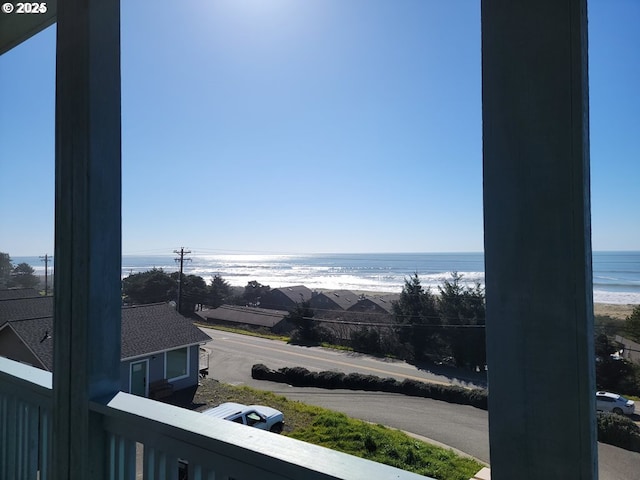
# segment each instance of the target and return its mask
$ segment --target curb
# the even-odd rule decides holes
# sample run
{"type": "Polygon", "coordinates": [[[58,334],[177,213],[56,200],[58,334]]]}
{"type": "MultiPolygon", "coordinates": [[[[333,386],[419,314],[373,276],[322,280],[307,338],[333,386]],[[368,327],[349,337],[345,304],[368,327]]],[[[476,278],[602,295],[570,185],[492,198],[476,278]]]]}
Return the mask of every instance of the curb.
{"type": "Polygon", "coordinates": [[[469,480],[490,480],[491,476],[489,467],[485,467],[482,469],[477,473],[469,480]]]}

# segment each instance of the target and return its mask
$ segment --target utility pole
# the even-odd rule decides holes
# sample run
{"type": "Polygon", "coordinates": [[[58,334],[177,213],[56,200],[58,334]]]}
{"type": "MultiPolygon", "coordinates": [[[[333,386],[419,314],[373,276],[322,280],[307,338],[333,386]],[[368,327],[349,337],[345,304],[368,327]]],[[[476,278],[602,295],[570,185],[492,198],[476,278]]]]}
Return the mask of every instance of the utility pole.
{"type": "Polygon", "coordinates": [[[184,254],[189,254],[192,252],[189,250],[185,251],[183,246],[179,251],[174,249],[174,253],[180,255],[180,257],[173,259],[177,262],[180,261],[180,267],[178,280],[177,303],[177,311],[181,313],[181,309],[182,287],[181,289],[183,270],[183,265],[184,261],[191,261],[191,258],[184,258],[184,254]]]}
{"type": "Polygon", "coordinates": [[[38,257],[45,263],[45,296],[49,295],[48,294],[48,264],[50,260],[53,260],[48,255],[47,253],[43,256],[38,257]]]}

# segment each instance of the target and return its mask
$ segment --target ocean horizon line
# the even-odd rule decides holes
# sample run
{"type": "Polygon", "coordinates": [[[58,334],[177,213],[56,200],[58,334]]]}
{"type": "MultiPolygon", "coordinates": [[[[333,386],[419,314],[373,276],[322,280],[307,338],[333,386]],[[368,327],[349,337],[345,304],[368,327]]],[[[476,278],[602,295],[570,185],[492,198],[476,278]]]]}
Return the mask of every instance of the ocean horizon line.
{"type": "MultiPolygon", "coordinates": [[[[301,256],[355,255],[464,255],[468,254],[479,255],[484,255],[484,251],[461,250],[459,251],[392,251],[368,252],[351,252],[347,251],[335,252],[287,252],[265,251],[216,250],[203,248],[187,247],[176,247],[176,249],[183,248],[191,251],[190,255],[260,255],[301,256]]],[[[176,253],[169,249],[153,249],[155,250],[137,251],[128,251],[121,254],[122,257],[129,256],[134,256],[138,257],[143,256],[174,257],[176,253]]],[[[610,253],[631,254],[635,254],[640,253],[640,248],[635,250],[623,249],[619,250],[615,249],[602,249],[597,250],[593,249],[591,253],[604,254],[610,253]]],[[[44,254],[9,254],[13,258],[34,258],[44,256],[44,254]]],[[[46,253],[51,259],[55,255],[46,253]]]]}
{"type": "MultiPolygon", "coordinates": [[[[246,286],[249,281],[255,281],[273,288],[304,285],[312,289],[393,292],[401,291],[407,278],[417,273],[424,287],[436,288],[451,277],[452,271],[463,275],[462,282],[471,286],[485,283],[485,258],[483,252],[385,253],[334,253],[326,254],[226,253],[206,251],[194,248],[185,250],[186,258],[193,260],[184,264],[183,273],[201,276],[206,281],[218,275],[232,286],[246,286]]],[[[599,303],[640,303],[640,252],[628,251],[593,251],[593,298],[599,303]]],[[[158,268],[170,273],[180,269],[179,254],[147,254],[135,254],[121,255],[121,277],[158,268]]],[[[46,267],[39,257],[13,257],[14,263],[28,262],[38,274],[44,273],[46,267]]],[[[53,272],[53,261],[49,266],[49,272],[53,272]]]]}
{"type": "MultiPolygon", "coordinates": [[[[484,255],[485,251],[395,251],[373,252],[284,252],[262,251],[233,251],[199,252],[198,249],[192,249],[190,255],[209,255],[213,256],[218,255],[255,255],[294,256],[319,256],[342,255],[362,255],[366,256],[381,255],[480,255],[484,255]]],[[[640,249],[636,250],[592,250],[592,253],[603,254],[613,253],[630,254],[635,254],[640,253],[640,249]]],[[[175,253],[131,253],[122,253],[122,256],[165,256],[172,257],[176,255],[175,253]]],[[[186,249],[191,249],[191,247],[183,247],[186,249]]]]}

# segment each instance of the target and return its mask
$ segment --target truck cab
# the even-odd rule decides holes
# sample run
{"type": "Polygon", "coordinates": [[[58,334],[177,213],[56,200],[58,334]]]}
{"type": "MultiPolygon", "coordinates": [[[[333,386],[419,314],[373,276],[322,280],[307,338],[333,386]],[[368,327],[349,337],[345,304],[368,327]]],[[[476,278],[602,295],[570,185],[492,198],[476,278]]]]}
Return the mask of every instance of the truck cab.
{"type": "Polygon", "coordinates": [[[282,412],[267,406],[255,405],[246,406],[242,404],[232,402],[228,402],[206,410],[201,413],[204,415],[219,418],[260,429],[277,433],[281,433],[284,426],[284,418],[282,412]]]}

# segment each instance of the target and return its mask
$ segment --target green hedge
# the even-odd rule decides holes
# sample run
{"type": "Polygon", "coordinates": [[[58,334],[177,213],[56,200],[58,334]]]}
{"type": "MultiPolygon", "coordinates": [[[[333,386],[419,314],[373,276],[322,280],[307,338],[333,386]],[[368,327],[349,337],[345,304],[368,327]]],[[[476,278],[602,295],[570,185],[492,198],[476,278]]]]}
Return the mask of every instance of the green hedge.
{"type": "Polygon", "coordinates": [[[302,367],[287,367],[276,370],[272,370],[262,364],[257,364],[252,366],[252,378],[290,384],[294,386],[310,386],[324,388],[390,392],[435,399],[458,404],[468,405],[487,410],[487,391],[482,389],[469,389],[458,386],[436,384],[407,379],[403,381],[399,381],[393,378],[381,378],[376,376],[357,373],[346,374],[332,371],[312,372],[302,367]]]}
{"type": "Polygon", "coordinates": [[[598,412],[597,418],[598,436],[599,441],[632,451],[640,452],[640,427],[627,417],[611,413],[598,412]]]}

